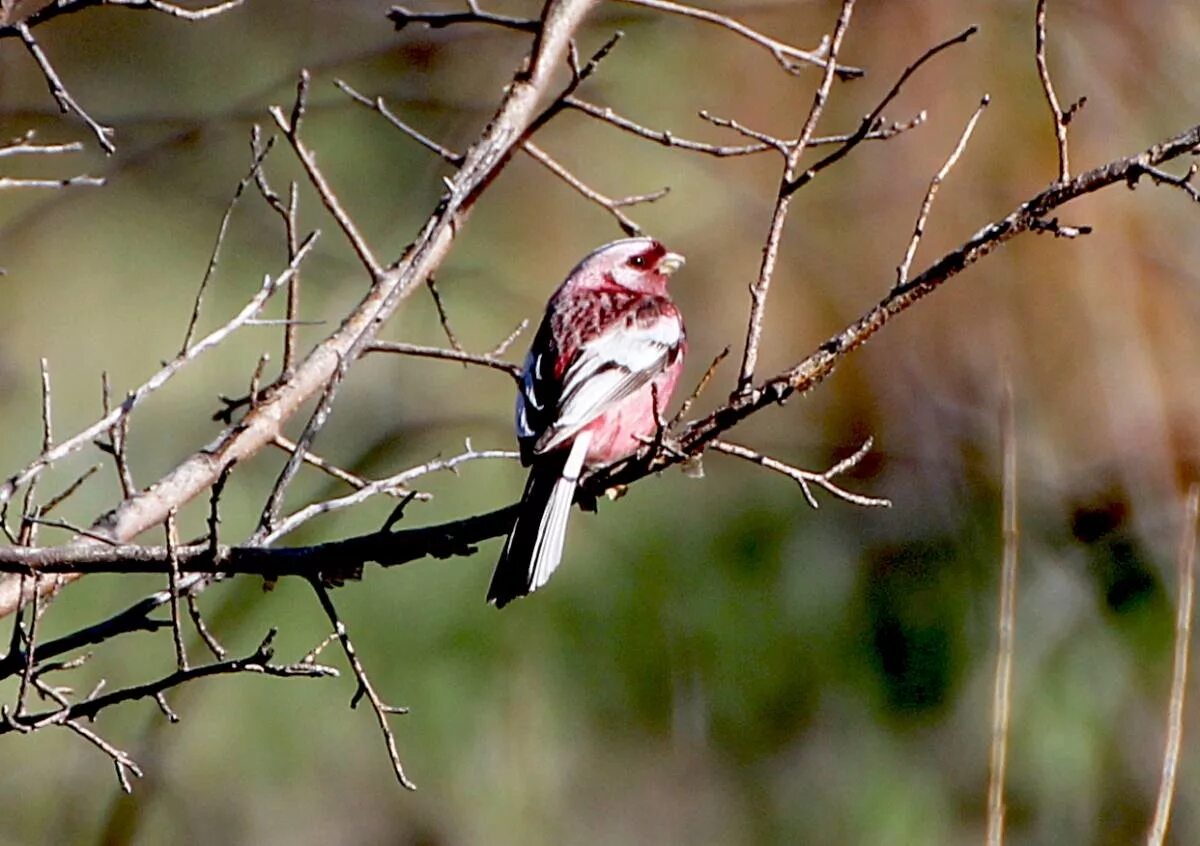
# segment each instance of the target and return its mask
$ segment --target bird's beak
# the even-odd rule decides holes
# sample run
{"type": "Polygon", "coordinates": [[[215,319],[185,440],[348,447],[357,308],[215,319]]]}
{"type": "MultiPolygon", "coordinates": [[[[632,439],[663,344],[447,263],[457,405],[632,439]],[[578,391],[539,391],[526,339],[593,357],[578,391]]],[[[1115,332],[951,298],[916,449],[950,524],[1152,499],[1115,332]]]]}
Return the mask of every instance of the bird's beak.
{"type": "Polygon", "coordinates": [[[667,276],[672,275],[686,263],[684,256],[673,252],[669,252],[659,260],[657,268],[660,273],[667,276]]]}

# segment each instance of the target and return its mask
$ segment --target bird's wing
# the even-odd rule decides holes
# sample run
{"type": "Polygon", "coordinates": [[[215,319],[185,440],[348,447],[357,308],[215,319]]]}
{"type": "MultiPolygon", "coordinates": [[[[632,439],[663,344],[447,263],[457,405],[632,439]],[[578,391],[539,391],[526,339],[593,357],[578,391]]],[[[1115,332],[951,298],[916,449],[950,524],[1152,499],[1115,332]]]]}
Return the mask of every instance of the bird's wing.
{"type": "Polygon", "coordinates": [[[682,320],[672,306],[647,312],[631,313],[582,345],[564,373],[553,419],[537,438],[533,452],[541,453],[558,447],[610,408],[646,385],[673,361],[684,340],[682,320]]]}

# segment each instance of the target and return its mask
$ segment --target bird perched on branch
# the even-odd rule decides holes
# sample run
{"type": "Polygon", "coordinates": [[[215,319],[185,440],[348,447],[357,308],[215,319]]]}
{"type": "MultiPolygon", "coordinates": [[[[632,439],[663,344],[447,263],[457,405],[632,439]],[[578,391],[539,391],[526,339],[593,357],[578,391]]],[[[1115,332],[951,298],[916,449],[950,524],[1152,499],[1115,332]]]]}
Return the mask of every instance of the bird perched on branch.
{"type": "Polygon", "coordinates": [[[594,250],[577,265],[550,298],[546,312],[526,359],[516,402],[516,428],[522,463],[531,468],[515,523],[508,536],[486,597],[498,608],[543,586],[560,563],[568,517],[582,470],[600,467],[633,455],[656,433],[661,415],[681,372],[686,346],[684,323],[667,290],[667,280],[685,261],[648,237],[618,240],[594,250]]]}

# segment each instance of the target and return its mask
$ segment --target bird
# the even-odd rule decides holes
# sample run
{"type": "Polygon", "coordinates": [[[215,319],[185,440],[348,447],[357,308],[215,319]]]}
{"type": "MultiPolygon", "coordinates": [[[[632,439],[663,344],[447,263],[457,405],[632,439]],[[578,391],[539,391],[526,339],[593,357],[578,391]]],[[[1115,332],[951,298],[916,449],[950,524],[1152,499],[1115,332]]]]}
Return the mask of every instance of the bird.
{"type": "Polygon", "coordinates": [[[657,433],[663,411],[679,379],[687,346],[684,322],[667,289],[668,280],[686,261],[653,238],[635,236],[598,247],[577,264],[551,296],[524,363],[516,398],[515,423],[521,463],[530,470],[518,511],[493,574],[486,600],[499,608],[544,586],[561,561],[568,518],[581,474],[634,455],[657,433]]]}

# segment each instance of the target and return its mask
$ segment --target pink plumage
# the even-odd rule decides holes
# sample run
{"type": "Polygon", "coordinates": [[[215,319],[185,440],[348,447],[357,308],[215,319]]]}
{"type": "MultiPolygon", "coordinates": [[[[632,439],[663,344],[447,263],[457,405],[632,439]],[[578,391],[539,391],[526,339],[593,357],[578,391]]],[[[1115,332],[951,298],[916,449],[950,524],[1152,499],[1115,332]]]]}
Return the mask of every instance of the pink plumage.
{"type": "Polygon", "coordinates": [[[516,404],[516,426],[523,464],[532,467],[515,524],[509,534],[489,588],[488,600],[499,607],[544,585],[561,559],[567,520],[581,472],[618,461],[636,453],[657,430],[656,410],[660,417],[677,383],[686,349],[684,323],[667,290],[667,279],[684,261],[651,238],[631,238],[601,246],[579,263],[553,294],[525,362],[524,373],[516,404]]]}

